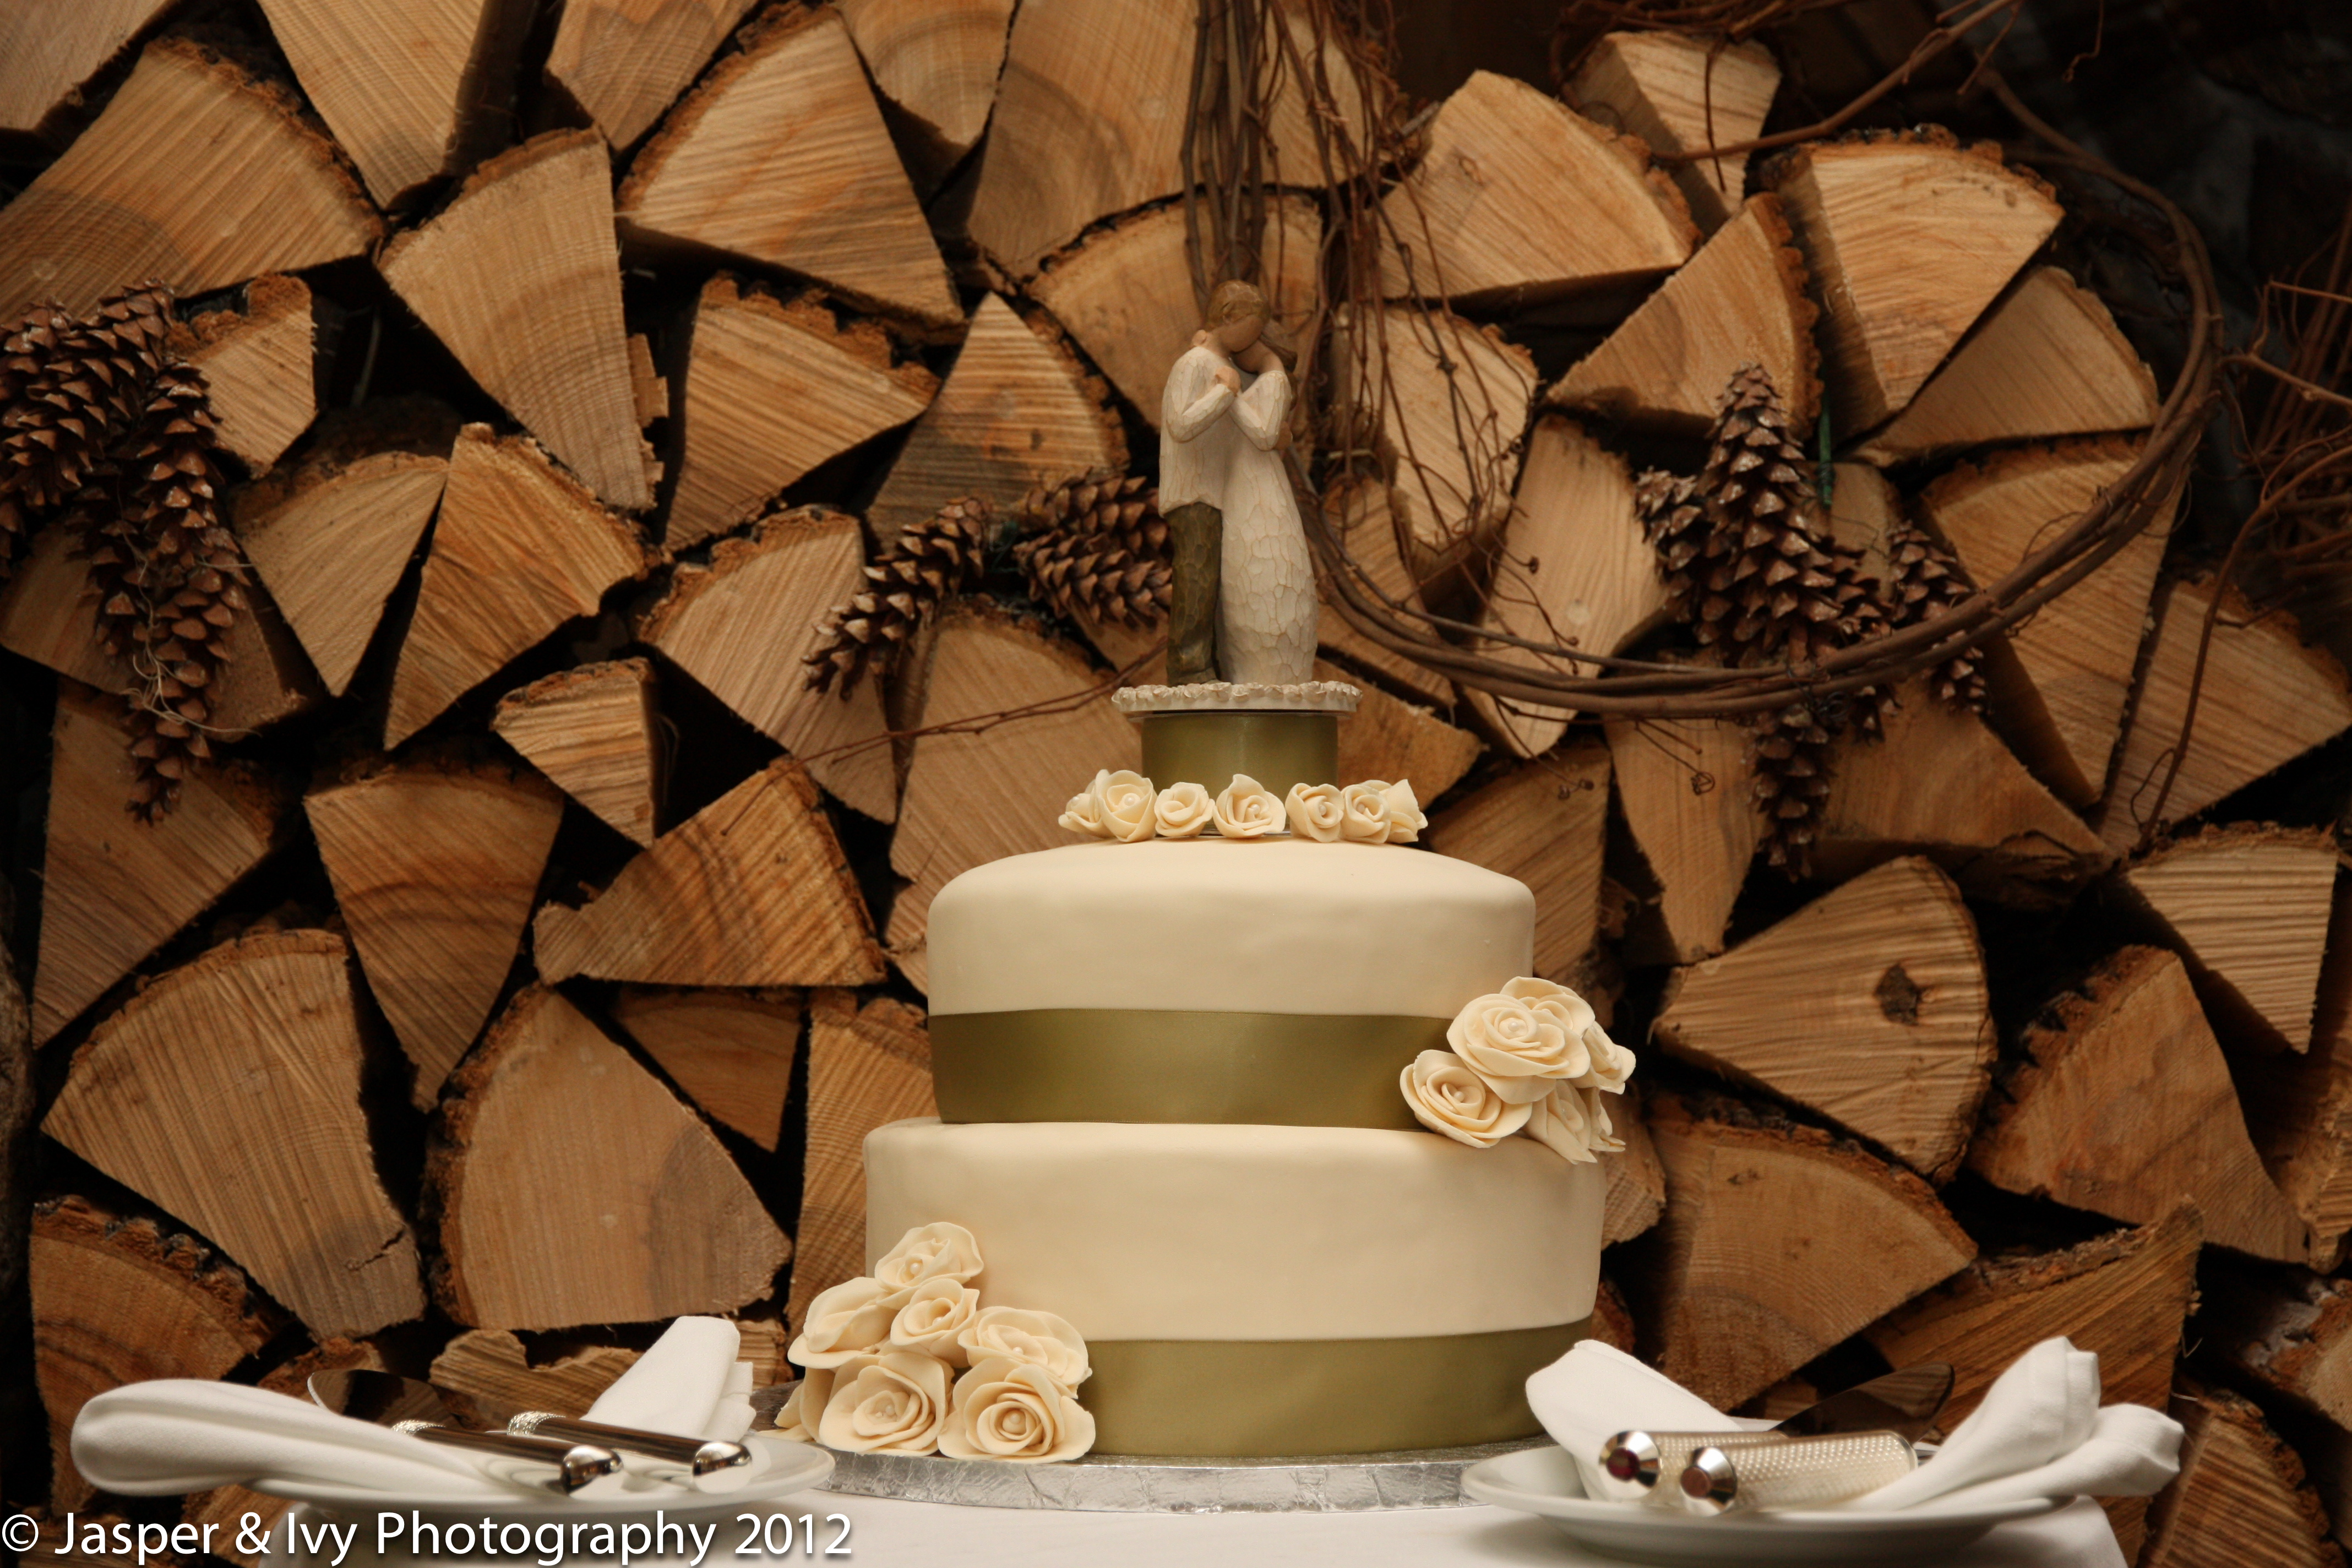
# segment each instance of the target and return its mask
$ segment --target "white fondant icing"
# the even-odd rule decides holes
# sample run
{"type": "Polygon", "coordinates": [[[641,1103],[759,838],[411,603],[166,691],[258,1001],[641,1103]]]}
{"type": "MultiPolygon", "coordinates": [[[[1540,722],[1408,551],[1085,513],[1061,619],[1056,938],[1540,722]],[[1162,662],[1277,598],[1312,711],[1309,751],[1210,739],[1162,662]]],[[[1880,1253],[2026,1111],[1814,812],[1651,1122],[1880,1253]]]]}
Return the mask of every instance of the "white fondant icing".
{"type": "Polygon", "coordinates": [[[1053,1311],[1088,1340],[1313,1340],[1431,1336],[1532,1328],[1578,1321],[1594,1308],[1605,1178],[1597,1164],[1570,1164],[1531,1139],[1513,1138],[1481,1151],[1423,1131],[1238,1125],[1053,1123],[945,1125],[927,1118],[888,1124],[866,1138],[867,1237],[894,1237],[914,1225],[950,1219],[978,1237],[987,1267],[977,1281],[984,1307],[1002,1303],[1053,1311]]]}
{"type": "Polygon", "coordinates": [[[932,902],[928,934],[931,1011],[940,1014],[1076,1007],[1452,1017],[1465,1003],[1532,969],[1533,894],[1518,881],[1435,853],[1383,846],[1205,839],[1079,844],[995,860],[954,878],[932,902]]]}

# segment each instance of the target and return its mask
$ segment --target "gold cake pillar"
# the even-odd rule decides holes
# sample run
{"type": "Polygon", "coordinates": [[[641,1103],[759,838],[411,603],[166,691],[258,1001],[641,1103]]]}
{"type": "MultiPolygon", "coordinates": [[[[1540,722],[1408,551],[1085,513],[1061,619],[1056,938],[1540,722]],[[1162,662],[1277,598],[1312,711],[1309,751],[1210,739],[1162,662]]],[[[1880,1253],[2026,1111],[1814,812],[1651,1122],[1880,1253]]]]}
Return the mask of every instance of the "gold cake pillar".
{"type": "Polygon", "coordinates": [[[1235,773],[1246,774],[1280,797],[1295,784],[1345,784],[1337,773],[1339,718],[1354,710],[1360,691],[1339,682],[1310,681],[1292,685],[1259,686],[1211,682],[1186,686],[1126,688],[1114,695],[1118,707],[1142,723],[1142,773],[1160,788],[1178,782],[1197,783],[1213,794],[1222,791],[1235,773]]]}

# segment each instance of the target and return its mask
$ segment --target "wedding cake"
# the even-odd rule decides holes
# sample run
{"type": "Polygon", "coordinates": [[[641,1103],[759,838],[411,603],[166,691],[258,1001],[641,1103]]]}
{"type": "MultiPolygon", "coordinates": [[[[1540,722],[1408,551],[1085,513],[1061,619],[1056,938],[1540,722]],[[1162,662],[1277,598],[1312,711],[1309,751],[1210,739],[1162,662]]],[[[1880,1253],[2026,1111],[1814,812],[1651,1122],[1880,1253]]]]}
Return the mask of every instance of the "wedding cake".
{"type": "Polygon", "coordinates": [[[1530,977],[1534,899],[1518,881],[1411,846],[1423,822],[1408,784],[1330,784],[1337,717],[1353,691],[1319,686],[1291,700],[1310,711],[1218,713],[1215,691],[1120,695],[1145,710],[1145,773],[1100,774],[1062,816],[1088,841],[985,864],[950,881],[929,913],[930,1021],[939,1116],[883,1126],[866,1141],[869,1263],[918,1226],[961,1226],[985,1254],[979,1299],[1047,1310],[1082,1335],[1092,1371],[1076,1394],[1094,1419],[1096,1449],[1126,1454],[1261,1457],[1437,1448],[1535,1434],[1523,1383],[1585,1334],[1595,1300],[1609,1133],[1605,1101],[1633,1065],[1572,991],[1530,977]]]}

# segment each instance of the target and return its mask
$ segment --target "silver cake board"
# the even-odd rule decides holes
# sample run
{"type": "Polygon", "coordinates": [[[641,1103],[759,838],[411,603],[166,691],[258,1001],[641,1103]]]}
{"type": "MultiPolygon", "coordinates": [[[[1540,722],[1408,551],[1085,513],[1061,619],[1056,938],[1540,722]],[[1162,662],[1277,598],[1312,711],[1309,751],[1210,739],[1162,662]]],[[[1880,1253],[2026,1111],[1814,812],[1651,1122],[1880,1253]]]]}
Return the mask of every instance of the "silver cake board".
{"type": "Polygon", "coordinates": [[[1510,1442],[1437,1449],[1303,1458],[1212,1458],[1095,1454],[1070,1462],[1042,1464],[831,1450],[836,1466],[824,1489],[847,1495],[998,1508],[1187,1514],[1229,1512],[1339,1512],[1475,1506],[1459,1486],[1463,1471],[1485,1459],[1547,1444],[1550,1439],[1538,1436],[1510,1442]]]}

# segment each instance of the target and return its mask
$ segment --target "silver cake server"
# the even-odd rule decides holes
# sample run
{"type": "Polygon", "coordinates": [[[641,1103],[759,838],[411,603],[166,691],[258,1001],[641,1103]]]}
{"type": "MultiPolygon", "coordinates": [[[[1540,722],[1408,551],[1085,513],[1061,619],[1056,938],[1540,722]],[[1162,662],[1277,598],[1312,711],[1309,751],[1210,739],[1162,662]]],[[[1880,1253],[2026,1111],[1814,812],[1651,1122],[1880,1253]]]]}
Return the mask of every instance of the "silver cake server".
{"type": "Polygon", "coordinates": [[[1947,1363],[1926,1363],[1897,1370],[1824,1399],[1788,1417],[1771,1428],[1759,1430],[1659,1431],[1631,1429],[1611,1436],[1597,1457],[1607,1497],[1621,1500],[1651,1499],[1677,1504],[1674,1485],[1700,1449],[1712,1447],[1728,1450],[1746,1445],[1784,1442],[1791,1438],[1873,1430],[1895,1432],[1909,1442],[1927,1433],[1948,1400],[1954,1382],[1954,1369],[1947,1363]]]}
{"type": "Polygon", "coordinates": [[[359,1370],[339,1373],[354,1395],[387,1405],[404,1399],[430,1399],[450,1414],[453,1418],[478,1427],[503,1427],[507,1435],[597,1447],[664,1460],[685,1466],[698,1489],[725,1489],[730,1479],[724,1474],[749,1466],[751,1452],[741,1443],[703,1439],[564,1416],[555,1413],[507,1405],[486,1396],[384,1373],[359,1370]]]}
{"type": "Polygon", "coordinates": [[[621,1456],[605,1447],[540,1436],[469,1430],[462,1427],[431,1385],[387,1374],[361,1371],[325,1371],[312,1374],[307,1385],[312,1401],[329,1411],[400,1431],[427,1442],[544,1463],[555,1468],[558,1485],[568,1494],[621,1468],[621,1456]]]}

